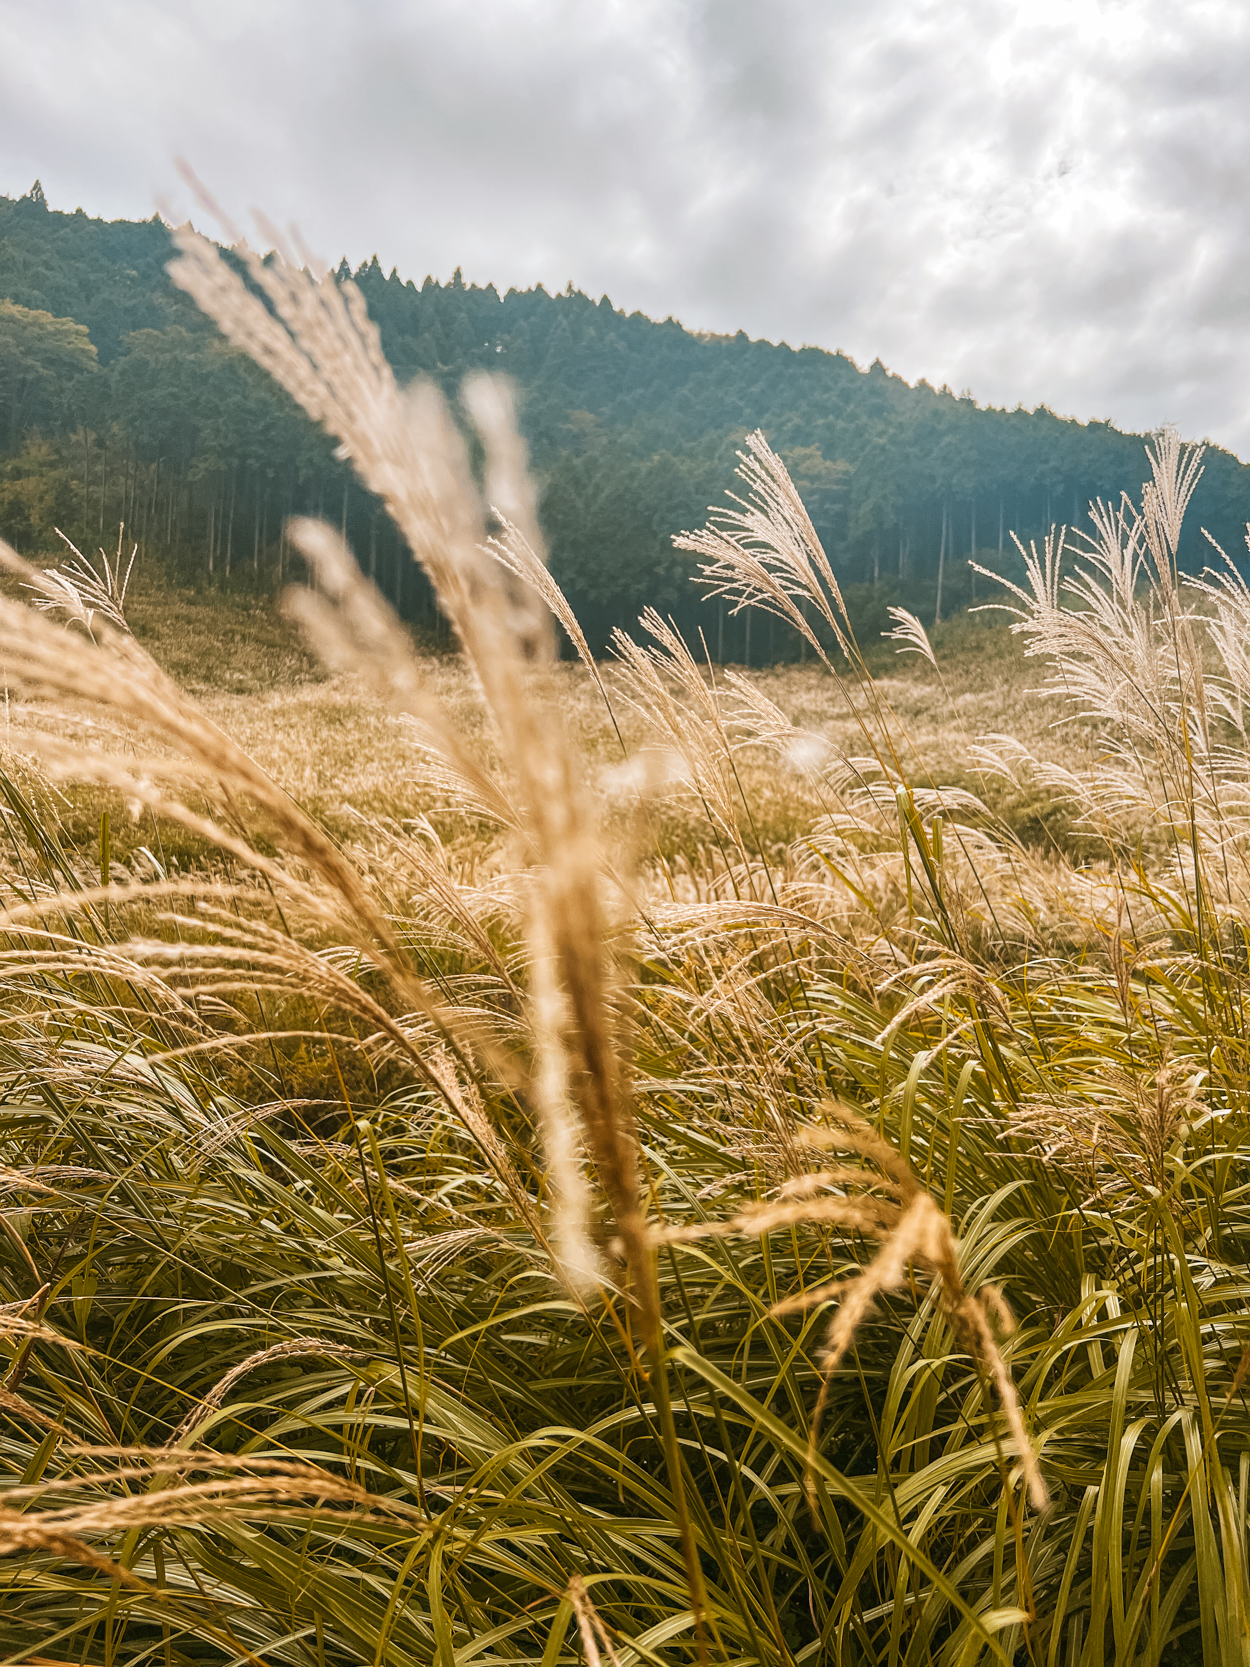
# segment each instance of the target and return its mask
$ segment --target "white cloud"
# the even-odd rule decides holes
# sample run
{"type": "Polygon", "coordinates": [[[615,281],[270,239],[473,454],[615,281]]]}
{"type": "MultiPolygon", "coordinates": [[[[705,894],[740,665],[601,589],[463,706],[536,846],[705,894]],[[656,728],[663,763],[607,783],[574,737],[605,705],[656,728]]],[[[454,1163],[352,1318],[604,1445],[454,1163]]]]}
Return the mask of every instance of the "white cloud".
{"type": "Polygon", "coordinates": [[[356,0],[47,0],[38,8],[0,0],[0,190],[22,191],[38,173],[54,205],[113,215],[148,215],[158,194],[186,210],[171,158],[184,153],[234,212],[254,202],[297,223],[328,258],[378,256],[419,279],[428,271],[516,285],[567,282],[690,325],[834,347],[1004,403],[1027,402],[1143,428],[1167,421],[1250,453],[1250,100],[1250,9],[1232,0],[891,0],[596,0],[356,0]]]}

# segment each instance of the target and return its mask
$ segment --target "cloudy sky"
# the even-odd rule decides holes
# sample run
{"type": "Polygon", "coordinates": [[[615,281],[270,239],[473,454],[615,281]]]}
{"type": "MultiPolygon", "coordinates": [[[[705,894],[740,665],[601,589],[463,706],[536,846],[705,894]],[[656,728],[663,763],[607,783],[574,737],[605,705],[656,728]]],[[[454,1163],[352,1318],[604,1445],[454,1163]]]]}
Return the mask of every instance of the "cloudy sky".
{"type": "Polygon", "coordinates": [[[182,154],[237,218],[258,204],[329,259],[378,257],[419,280],[428,272],[516,286],[576,287],[690,326],[830,347],[1003,404],[1028,403],[1142,429],[1170,421],[1250,456],[1250,4],[1245,0],[668,0],[40,0],[0,0],[0,191],[19,195],[39,175],[53,206],[112,217],[192,210],[173,163],[182,154]]]}

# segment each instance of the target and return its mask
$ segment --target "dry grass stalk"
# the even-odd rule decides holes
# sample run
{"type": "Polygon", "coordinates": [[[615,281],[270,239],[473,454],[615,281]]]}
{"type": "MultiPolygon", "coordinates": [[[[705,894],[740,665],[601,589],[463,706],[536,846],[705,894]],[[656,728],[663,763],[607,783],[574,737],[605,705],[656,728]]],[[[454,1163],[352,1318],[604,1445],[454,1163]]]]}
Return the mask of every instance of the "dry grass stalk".
{"type": "Polygon", "coordinates": [[[86,1346],[71,1338],[67,1338],[52,1328],[37,1322],[28,1320],[15,1313],[0,1314],[0,1337],[8,1341],[35,1342],[49,1343],[68,1350],[83,1352],[86,1346]]]}
{"type": "Polygon", "coordinates": [[[147,1592],[147,1584],[122,1565],[95,1550],[69,1526],[53,1526],[42,1522],[38,1515],[24,1515],[0,1506],[0,1555],[26,1555],[48,1553],[61,1560],[77,1564],[137,1591],[147,1592]]]}
{"type": "Polygon", "coordinates": [[[106,1535],[120,1528],[203,1521],[217,1514],[225,1521],[259,1513],[270,1500],[296,1514],[312,1505],[360,1508],[370,1520],[400,1520],[424,1525],[425,1514],[399,1500],[375,1493],[315,1465],[254,1455],[238,1456],[193,1449],[97,1447],[69,1450],[97,1461],[114,1458],[120,1461],[113,1467],[6,1489],[6,1499],[27,1505],[70,1492],[79,1500],[62,1508],[26,1512],[22,1520],[61,1532],[106,1535]],[[85,1503],[81,1499],[95,1489],[116,1489],[161,1477],[167,1485],[159,1491],[103,1494],[85,1503]],[[185,1481],[188,1474],[222,1470],[228,1474],[197,1483],[185,1481]]]}
{"type": "Polygon", "coordinates": [[[478,1088],[474,1080],[458,1076],[454,1060],[445,1049],[434,1049],[428,1058],[429,1068],[466,1128],[471,1134],[516,1212],[518,1218],[526,1224],[539,1244],[546,1244],[546,1237],[539,1215],[483,1105],[478,1088]]]}
{"type": "Polygon", "coordinates": [[[94,1460],[114,1456],[131,1461],[108,1470],[6,1489],[6,1500],[24,1505],[20,1511],[0,1506],[0,1556],[47,1553],[99,1573],[137,1592],[149,1592],[148,1584],[129,1569],[94,1549],[88,1540],[151,1528],[203,1527],[206,1523],[299,1520],[334,1509],[362,1521],[403,1521],[423,1526],[424,1515],[311,1466],[281,1461],[171,1450],[117,1449],[90,1448],[94,1460]],[[157,1488],[57,1509],[32,1510],[29,1504],[64,1491],[82,1494],[94,1487],[115,1488],[154,1480],[165,1484],[157,1488]],[[191,1471],[211,1468],[246,1471],[245,1476],[169,1486],[171,1481],[191,1471]]]}
{"type": "Polygon", "coordinates": [[[43,1429],[67,1438],[70,1432],[63,1424],[49,1417],[24,1399],[7,1388],[0,1387],[0,1409],[33,1423],[43,1429]]]}
{"type": "Polygon", "coordinates": [[[1197,1061],[1176,1061],[1165,1052],[1154,1073],[1145,1074],[1105,1064],[1093,1078],[1075,1078],[1066,1094],[1027,1097],[1004,1123],[1004,1133],[1033,1140],[1046,1159],[1081,1183],[1083,1204],[1110,1207],[1129,1196],[1162,1190],[1170,1184],[1170,1153],[1203,1114],[1202,1069],[1197,1061]]]}
{"type": "MultiPolygon", "coordinates": [[[[616,1052],[599,894],[600,853],[575,764],[558,726],[528,697],[527,659],[541,648],[532,599],[507,588],[505,571],[486,554],[485,512],[470,475],[465,447],[439,392],[425,383],[400,394],[356,286],[298,269],[284,254],[265,263],[244,247],[237,250],[260,301],[207,242],[186,229],[176,235],[182,255],[170,272],[233,341],[273,375],[339,442],[367,486],[381,497],[426,572],[472,663],[504,743],[535,868],[530,915],[534,961],[549,953],[563,997],[570,1100],[577,1106],[589,1149],[627,1250],[636,1292],[649,1288],[648,1263],[634,1168],[632,1121],[616,1052]]],[[[533,501],[505,387],[476,378],[463,393],[486,454],[486,477],[506,519],[519,525],[533,550],[533,501]]],[[[353,583],[339,595],[358,599],[362,587],[353,583]]],[[[658,1339],[658,1319],[645,1326],[658,1339]]]]}
{"type": "Polygon", "coordinates": [[[138,551],[138,544],[134,542],[124,570],[122,566],[124,528],[122,524],[119,528],[117,552],[112,560],[100,548],[100,570],[57,528],[58,534],[71,552],[71,559],[55,568],[43,570],[43,585],[35,587],[35,606],[47,611],[59,611],[92,635],[92,623],[98,615],[118,629],[126,630],[125,607],[127,589],[138,551]]]}
{"type": "Polygon", "coordinates": [[[565,1046],[571,1019],[551,954],[542,940],[543,919],[537,911],[530,927],[531,965],[531,1011],[536,1057],[533,1092],[542,1131],[547,1177],[553,1200],[552,1237],[566,1279],[574,1289],[589,1293],[603,1276],[591,1233],[591,1196],[584,1166],[583,1137],[569,1093],[571,1065],[565,1046]]]}
{"type": "Polygon", "coordinates": [[[412,719],[424,744],[436,755],[463,801],[506,826],[516,826],[519,814],[500,784],[479,766],[426,688],[427,680],[414,653],[410,636],[375,587],[367,581],[339,534],[325,523],[298,517],[287,526],[290,540],[308,562],[317,588],[290,587],[282,598],[285,612],[301,627],[315,651],[331,669],[352,671],[372,686],[391,709],[412,719]]]}
{"type": "Polygon", "coordinates": [[[849,659],[856,653],[848,631],[846,610],[836,576],[784,464],[758,429],[747,436],[737,472],[747,488],[747,499],[731,495],[734,508],[718,509],[704,529],[675,538],[675,546],[702,558],[701,568],[712,596],[726,596],[735,612],[750,605],[775,614],[801,634],[821,659],[827,662],[826,651],[801,604],[811,605],[849,659]]]}
{"type": "MultiPolygon", "coordinates": [[[[340,1343],[318,1337],[296,1337],[271,1346],[249,1356],[226,1373],[210,1391],[189,1410],[166,1444],[170,1449],[180,1449],[187,1445],[187,1437],[196,1432],[209,1416],[221,1407],[230,1391],[241,1379],[256,1369],[280,1361],[311,1357],[327,1360],[346,1360],[360,1358],[360,1352],[340,1343]]],[[[197,1434],[192,1446],[198,1445],[200,1438],[197,1434]]]]}
{"type": "MultiPolygon", "coordinates": [[[[66,630],[28,608],[0,599],[0,646],[10,683],[47,697],[85,700],[153,726],[220,789],[229,810],[242,795],[262,811],[270,832],[295,858],[307,864],[345,905],[342,924],[387,947],[397,968],[402,967],[389,925],[334,840],[292,800],[255,761],[200,710],[126,632],[97,617],[90,640],[66,630]]],[[[282,868],[264,860],[242,840],[156,794],[141,773],[115,759],[40,740],[40,752],[60,771],[114,784],[131,797],[183,822],[276,880],[282,878],[282,868]]],[[[0,540],[0,564],[60,606],[63,602],[49,581],[0,540]]]]}
{"type": "Polygon", "coordinates": [[[499,530],[488,540],[485,548],[504,569],[541,599],[568,635],[582,664],[590,674],[609,712],[612,704],[599,667],[592,653],[578,619],[563,592],[552,576],[541,553],[541,546],[531,540],[531,536],[501,513],[499,530]]]}
{"type": "Polygon", "coordinates": [[[620,1667],[620,1660],[599,1614],[587,1592],[580,1576],[575,1575],[569,1581],[567,1595],[578,1625],[579,1634],[588,1667],[601,1667],[605,1655],[611,1667],[620,1667]]]}
{"type": "Polygon", "coordinates": [[[878,769],[893,780],[904,779],[897,744],[901,737],[898,725],[860,652],[833,567],[785,466],[759,430],[749,434],[736,471],[746,487],[746,498],[730,494],[732,508],[716,508],[704,528],[676,536],[674,544],[700,558],[701,581],[711,596],[726,596],[733,612],[754,606],[783,620],[802,637],[828,669],[878,769]],[[853,697],[813,624],[809,608],[825,628],[850,669],[859,697],[853,697]]]}
{"type": "MultiPolygon", "coordinates": [[[[1138,509],[1125,497],[1117,507],[1100,502],[1091,505],[1092,534],[1069,538],[1067,528],[1022,552],[1025,583],[1005,585],[1014,600],[1006,608],[1029,653],[1049,661],[1047,688],[1103,728],[1102,755],[1083,781],[1067,783],[1092,824],[1123,830],[1130,817],[1171,833],[1179,868],[1196,856],[1203,875],[1183,882],[1208,887],[1213,899],[1245,890],[1244,653],[1237,624],[1250,611],[1250,588],[1232,565],[1198,580],[1182,579],[1177,566],[1181,521],[1201,473],[1202,447],[1186,447],[1168,430],[1148,450],[1151,474],[1138,509]],[[1186,590],[1205,602],[1205,615],[1186,603],[1186,590]],[[1063,568],[1071,544],[1078,563],[1070,575],[1063,568]],[[1219,673],[1205,663],[1213,650],[1219,673]]],[[[1053,770],[1037,777],[1061,788],[1064,784],[1053,770]]]]}
{"type": "MultiPolygon", "coordinates": [[[[879,1296],[904,1287],[913,1264],[926,1268],[935,1279],[937,1297],[962,1346],[994,1382],[1034,1510],[1045,1510],[1049,1498],[1011,1375],[995,1339],[980,1295],[966,1291],[959,1268],[958,1244],[949,1220],[922,1188],[909,1165],[852,1108],[831,1104],[825,1107],[827,1129],[806,1131],[810,1141],[858,1153],[879,1169],[878,1177],[842,1167],[807,1180],[806,1191],[820,1184],[847,1186],[854,1177],[860,1184],[858,1195],[802,1199],[755,1207],[722,1224],[672,1230],[658,1236],[674,1242],[715,1233],[761,1234],[802,1221],[835,1223],[877,1240],[881,1247],[874,1259],[856,1276],[794,1295],[772,1311],[780,1316],[839,1298],[827,1332],[821,1359],[822,1389],[814,1410],[809,1441],[809,1463],[814,1458],[833,1377],[879,1296]],[[872,1197],[872,1187],[884,1188],[887,1197],[872,1197]]],[[[995,1289],[989,1300],[997,1317],[1005,1311],[1001,1292],[995,1289]]]]}
{"type": "Polygon", "coordinates": [[[927,633],[923,625],[915,615],[904,608],[892,606],[887,609],[888,614],[895,622],[894,629],[884,634],[899,644],[898,652],[918,653],[937,670],[938,663],[927,633]]]}
{"type": "MultiPolygon", "coordinates": [[[[555,654],[551,601],[563,596],[548,573],[538,515],[537,492],[529,473],[527,451],[518,429],[511,387],[506,380],[480,373],[465,377],[460,396],[483,444],[486,465],[484,495],[501,532],[483,547],[498,558],[504,549],[516,550],[516,564],[503,563],[515,581],[507,593],[511,608],[511,633],[524,658],[548,662],[555,654]]],[[[572,614],[565,602],[563,614],[572,614]]]]}
{"type": "Polygon", "coordinates": [[[716,693],[679,632],[652,609],[645,610],[639,623],[659,646],[646,648],[618,630],[613,636],[613,648],[623,667],[623,692],[626,705],[641,716],[648,729],[659,737],[666,752],[684,766],[673,783],[694,797],[719,839],[731,848],[740,866],[748,867],[751,861],[740,830],[744,809],[735,776],[732,748],[716,693]]]}

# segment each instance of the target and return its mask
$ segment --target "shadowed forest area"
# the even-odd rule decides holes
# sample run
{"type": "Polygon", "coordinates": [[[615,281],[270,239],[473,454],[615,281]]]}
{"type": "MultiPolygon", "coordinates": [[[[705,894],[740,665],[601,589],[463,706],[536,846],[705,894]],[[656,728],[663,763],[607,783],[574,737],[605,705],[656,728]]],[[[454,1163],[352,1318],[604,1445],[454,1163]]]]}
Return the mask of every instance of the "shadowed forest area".
{"type": "MultiPolygon", "coordinates": [[[[1012,567],[1011,533],[1036,538],[1053,523],[1083,520],[1088,499],[1138,493],[1143,477],[1143,437],[1036,411],[983,409],[969,396],[906,383],[877,362],[864,372],[841,353],[693,332],[573,291],[508,290],[386,274],[376,256],[353,273],[399,380],[428,376],[450,394],[472,370],[505,371],[516,383],[553,570],[596,648],[650,604],[704,637],[713,659],[761,664],[802,654],[802,636],[782,621],[700,600],[672,534],[702,524],[749,430],[762,429],[786,463],[830,555],[861,635],[872,637],[898,602],[929,618],[966,606],[977,583],[966,558],[1012,567]]],[[[286,578],[292,559],[281,528],[290,514],[319,514],[342,528],[362,564],[409,622],[439,628],[429,583],[402,551],[393,525],[297,404],[227,343],[167,278],[171,234],[161,220],[110,223],[50,208],[38,184],[22,199],[0,198],[0,533],[27,555],[53,551],[58,526],[84,548],[114,539],[121,520],[137,535],[145,562],[179,583],[267,593],[286,578]]],[[[1184,536],[1181,565],[1201,569],[1210,553],[1202,528],[1238,557],[1250,508],[1250,470],[1229,453],[1210,447],[1184,536]]]]}

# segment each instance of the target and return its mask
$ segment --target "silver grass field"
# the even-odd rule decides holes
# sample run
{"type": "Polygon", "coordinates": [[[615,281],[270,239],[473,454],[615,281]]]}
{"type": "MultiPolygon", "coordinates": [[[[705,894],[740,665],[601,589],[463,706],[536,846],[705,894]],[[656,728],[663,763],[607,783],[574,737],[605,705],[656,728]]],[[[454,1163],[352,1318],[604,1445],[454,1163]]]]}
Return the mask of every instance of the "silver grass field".
{"type": "Polygon", "coordinates": [[[1218,549],[1201,579],[1179,574],[1175,554],[1201,455],[1165,433],[1145,461],[1143,493],[1028,551],[1022,584],[998,586],[1035,694],[998,704],[998,723],[948,684],[924,626],[899,610],[893,648],[919,658],[941,703],[927,711],[850,631],[835,572],[778,457],[753,434],[725,508],[682,541],[704,586],[732,607],[770,610],[803,636],[817,669],[749,675],[716,666],[653,612],[598,665],[549,573],[507,385],[471,378],[454,411],[432,385],[397,388],[355,288],[239,247],[237,268],[186,231],[174,280],[331,434],[434,584],[460,658],[425,660],[330,527],[293,525],[311,580],[283,605],[354,706],[341,745],[298,757],[299,699],[197,702],[128,630],[125,555],[35,569],[6,547],[0,640],[6,692],[0,964],[0,1660],[9,1663],[423,1667],[878,1664],[1250,1662],[1250,1165],[1250,587],[1218,549]],[[64,836],[64,806],[120,794],[143,837],[119,873],[108,811],[94,851],[64,836]],[[216,857],[171,863],[164,839],[216,857]],[[556,621],[580,659],[555,664],[556,621]]]}

